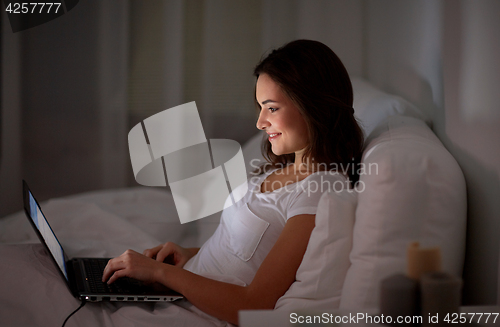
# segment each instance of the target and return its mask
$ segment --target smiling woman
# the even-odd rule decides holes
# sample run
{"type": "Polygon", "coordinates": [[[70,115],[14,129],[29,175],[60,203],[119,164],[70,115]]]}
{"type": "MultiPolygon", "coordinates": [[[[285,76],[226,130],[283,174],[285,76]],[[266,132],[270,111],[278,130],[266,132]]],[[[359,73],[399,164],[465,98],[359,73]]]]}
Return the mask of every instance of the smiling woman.
{"type": "Polygon", "coordinates": [[[265,131],[269,136],[268,140],[272,145],[272,152],[277,155],[293,153],[301,153],[296,157],[296,161],[301,160],[300,155],[309,142],[308,136],[308,128],[304,119],[292,100],[285,95],[277,83],[276,84],[270,76],[266,74],[262,74],[258,78],[256,86],[256,99],[262,106],[257,124],[257,128],[265,131]]]}
{"type": "MultiPolygon", "coordinates": [[[[308,157],[308,162],[298,161],[304,164],[312,171],[320,170],[325,166],[329,166],[334,163],[338,165],[358,164],[361,156],[363,143],[363,134],[354,116],[352,86],[346,69],[336,54],[329,48],[320,42],[308,40],[296,40],[279,49],[275,50],[255,68],[254,74],[257,78],[256,99],[258,105],[274,113],[279,107],[279,101],[288,108],[289,121],[296,120],[297,129],[303,120],[306,127],[298,129],[303,135],[307,142],[300,153],[300,159],[308,157]],[[279,100],[273,101],[272,95],[279,100]]],[[[263,152],[271,163],[270,167],[284,166],[294,162],[298,159],[293,153],[277,153],[273,150],[278,148],[278,144],[274,142],[275,138],[271,137],[263,143],[263,152]]],[[[272,115],[265,114],[261,111],[257,127],[261,129],[265,129],[268,134],[278,127],[269,125],[271,121],[264,120],[272,115]]],[[[354,173],[347,173],[353,183],[358,179],[355,168],[354,173]]]]}
{"type": "MultiPolygon", "coordinates": [[[[294,282],[297,270],[305,253],[313,227],[319,200],[325,190],[317,187],[347,182],[356,176],[336,171],[327,171],[321,168],[359,160],[363,140],[362,133],[353,116],[351,83],[344,67],[336,55],[326,46],[316,41],[298,40],[274,51],[256,67],[256,100],[261,108],[256,127],[267,132],[267,154],[272,166],[266,165],[263,173],[250,179],[247,192],[235,204],[224,209],[220,224],[212,237],[200,248],[185,249],[171,242],[146,250],[142,254],[129,250],[117,258],[110,260],[103,274],[103,281],[110,283],[126,276],[153,283],[160,283],[182,294],[192,304],[202,311],[219,319],[238,324],[238,310],[251,309],[272,309],[294,282]]],[[[243,185],[232,192],[242,192],[243,185]]]]}

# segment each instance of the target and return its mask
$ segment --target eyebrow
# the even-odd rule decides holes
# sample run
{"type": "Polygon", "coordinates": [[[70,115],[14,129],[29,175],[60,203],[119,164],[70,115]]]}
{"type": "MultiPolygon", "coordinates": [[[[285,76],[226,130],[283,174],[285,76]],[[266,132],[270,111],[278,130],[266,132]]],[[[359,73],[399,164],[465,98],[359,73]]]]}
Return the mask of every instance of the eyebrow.
{"type": "Polygon", "coordinates": [[[276,103],[277,101],[269,99],[264,101],[260,104],[264,105],[268,103],[272,103],[270,102],[276,103]]]}

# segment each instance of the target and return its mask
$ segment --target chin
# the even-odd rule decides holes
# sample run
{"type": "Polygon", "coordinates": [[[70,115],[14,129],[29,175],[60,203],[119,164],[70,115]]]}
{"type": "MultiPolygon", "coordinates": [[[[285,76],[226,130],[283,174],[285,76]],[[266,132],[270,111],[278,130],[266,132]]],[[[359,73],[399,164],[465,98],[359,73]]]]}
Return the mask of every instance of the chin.
{"type": "Polygon", "coordinates": [[[280,149],[276,149],[273,147],[271,147],[271,151],[274,152],[272,153],[278,156],[285,154],[284,151],[283,151],[280,149]]]}
{"type": "Polygon", "coordinates": [[[276,150],[276,151],[272,149],[271,149],[273,153],[274,154],[278,156],[290,154],[292,154],[295,152],[293,151],[284,151],[276,150]]]}

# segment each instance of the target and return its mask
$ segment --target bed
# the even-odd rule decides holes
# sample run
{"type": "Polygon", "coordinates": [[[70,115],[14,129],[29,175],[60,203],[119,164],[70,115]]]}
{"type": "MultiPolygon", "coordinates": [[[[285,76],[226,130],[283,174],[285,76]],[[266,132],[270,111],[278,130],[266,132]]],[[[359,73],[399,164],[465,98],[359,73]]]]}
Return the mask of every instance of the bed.
{"type": "MultiPolygon", "coordinates": [[[[367,137],[362,163],[368,169],[361,177],[357,192],[326,192],[321,199],[316,218],[316,223],[303,261],[297,272],[296,281],[278,302],[275,309],[288,312],[312,309],[324,310],[344,309],[355,310],[378,307],[379,281],[390,274],[405,271],[406,245],[412,241],[418,241],[425,246],[440,246],[443,258],[443,270],[461,277],[465,251],[466,205],[465,181],[459,166],[432,131],[420,110],[401,98],[383,92],[361,79],[353,79],[355,94],[355,113],[367,137]]],[[[161,188],[135,187],[125,189],[101,191],[50,200],[40,205],[69,256],[114,257],[129,248],[139,251],[171,240],[183,246],[200,246],[216,230],[220,214],[180,225],[171,193],[161,188]]],[[[2,260],[0,268],[0,315],[3,326],[58,326],[80,303],[67,290],[22,212],[0,219],[0,253],[2,260]]],[[[91,303],[85,306],[69,320],[68,325],[117,326],[224,326],[229,325],[203,313],[182,299],[174,304],[91,303]]],[[[252,159],[262,160],[259,145],[262,135],[257,134],[243,146],[243,152],[248,171],[255,163],[252,159]]]]}

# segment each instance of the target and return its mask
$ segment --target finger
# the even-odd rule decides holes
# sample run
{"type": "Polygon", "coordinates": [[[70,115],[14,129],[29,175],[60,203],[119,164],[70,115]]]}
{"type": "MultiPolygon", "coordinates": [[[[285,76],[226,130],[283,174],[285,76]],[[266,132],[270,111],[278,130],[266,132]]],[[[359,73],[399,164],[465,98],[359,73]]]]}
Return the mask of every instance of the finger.
{"type": "Polygon", "coordinates": [[[102,281],[104,282],[109,279],[109,278],[113,273],[114,271],[125,268],[124,267],[123,262],[121,256],[116,258],[109,260],[103,272],[102,281]]]}
{"type": "Polygon", "coordinates": [[[112,276],[111,276],[107,282],[108,285],[113,283],[114,282],[118,279],[124,277],[126,277],[126,273],[127,273],[125,269],[121,269],[123,270],[118,270],[114,272],[112,276]]]}
{"type": "Polygon", "coordinates": [[[153,248],[144,250],[143,255],[147,256],[148,257],[152,258],[160,251],[163,246],[164,245],[159,245],[153,248]]]}
{"type": "Polygon", "coordinates": [[[175,253],[175,248],[170,244],[166,244],[156,255],[156,261],[163,262],[164,262],[167,257],[175,253]]]}
{"type": "Polygon", "coordinates": [[[113,267],[112,261],[115,259],[110,259],[112,260],[109,260],[106,266],[103,271],[102,282],[104,282],[108,280],[111,275],[113,271],[112,265],[113,267]]]}

